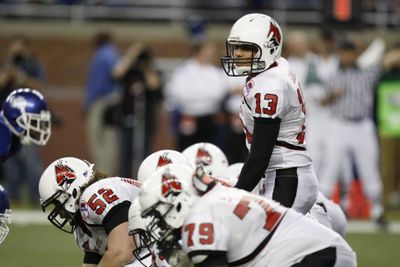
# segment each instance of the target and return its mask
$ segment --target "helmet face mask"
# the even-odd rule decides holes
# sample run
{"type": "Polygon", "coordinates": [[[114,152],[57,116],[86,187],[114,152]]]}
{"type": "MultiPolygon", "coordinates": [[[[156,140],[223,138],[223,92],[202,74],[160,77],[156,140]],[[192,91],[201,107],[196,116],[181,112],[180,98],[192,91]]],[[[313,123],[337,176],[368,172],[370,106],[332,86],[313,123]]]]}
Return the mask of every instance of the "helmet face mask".
{"type": "Polygon", "coordinates": [[[65,207],[66,202],[69,200],[70,196],[69,194],[61,190],[59,190],[52,196],[42,203],[41,206],[44,213],[49,206],[50,208],[50,212],[48,216],[48,220],[56,227],[61,230],[68,233],[73,233],[76,227],[75,218],[75,213],[72,213],[66,210],[65,207]]]}
{"type": "Polygon", "coordinates": [[[0,220],[0,244],[4,241],[9,232],[9,226],[8,228],[7,224],[0,220]]]}
{"type": "Polygon", "coordinates": [[[178,238],[176,238],[177,230],[169,226],[165,221],[158,209],[158,207],[164,206],[161,209],[165,211],[164,215],[174,208],[173,204],[158,202],[141,213],[141,218],[148,219],[146,226],[146,229],[136,228],[128,232],[133,237],[136,247],[133,251],[134,256],[144,265],[142,261],[153,254],[152,252],[152,248],[155,244],[159,250],[160,255],[164,256],[172,251],[172,249],[179,247],[178,238]]]}
{"type": "Polygon", "coordinates": [[[8,224],[11,224],[11,211],[12,210],[8,209],[2,214],[0,214],[0,244],[2,243],[8,234],[9,233],[9,229],[8,224]]]}
{"type": "Polygon", "coordinates": [[[165,220],[165,218],[170,211],[174,208],[174,205],[170,203],[164,203],[160,201],[153,205],[142,212],[142,217],[147,218],[151,218],[147,226],[147,229],[152,240],[154,241],[161,242],[165,237],[165,232],[171,228],[165,220]]]}
{"type": "Polygon", "coordinates": [[[0,214],[0,221],[4,223],[11,224],[11,215],[12,213],[10,209],[7,209],[4,213],[0,214]]]}
{"type": "Polygon", "coordinates": [[[169,212],[175,208],[173,204],[158,202],[156,204],[144,211],[143,210],[142,217],[151,216],[151,220],[147,227],[147,231],[149,235],[151,245],[156,244],[161,256],[168,258],[171,253],[176,249],[181,248],[178,242],[180,239],[180,228],[175,228],[171,226],[166,222],[165,218],[169,212]],[[166,212],[164,214],[160,213],[160,209],[166,212]]]}
{"type": "Polygon", "coordinates": [[[133,239],[135,244],[135,248],[132,252],[136,259],[143,265],[144,265],[142,261],[147,258],[153,255],[152,254],[151,248],[155,241],[154,239],[152,242],[150,234],[147,230],[141,229],[135,229],[130,231],[129,230],[129,234],[133,239]]]}
{"type": "Polygon", "coordinates": [[[8,195],[4,189],[0,184],[0,244],[2,243],[8,234],[9,233],[9,229],[8,225],[11,224],[12,213],[10,207],[8,195]]]}
{"type": "Polygon", "coordinates": [[[248,42],[228,41],[227,40],[226,45],[227,56],[221,58],[221,63],[225,72],[229,76],[246,76],[265,70],[265,62],[261,60],[262,52],[260,47],[256,44],[248,42]],[[239,49],[251,52],[251,57],[240,58],[236,56],[236,51],[239,49]]]}
{"type": "Polygon", "coordinates": [[[148,225],[152,218],[143,218],[141,215],[141,208],[138,197],[131,203],[128,214],[128,222],[129,220],[128,231],[129,235],[132,236],[133,240],[135,244],[135,248],[132,252],[136,259],[144,266],[147,266],[143,261],[148,257],[152,256],[151,248],[155,242],[155,240],[151,238],[151,233],[147,229],[148,225]]]}
{"type": "Polygon", "coordinates": [[[51,135],[51,116],[49,111],[43,111],[39,114],[31,113],[26,113],[20,116],[16,121],[20,127],[25,129],[25,131],[21,137],[21,143],[26,144],[33,143],[39,145],[46,145],[51,135]]]}

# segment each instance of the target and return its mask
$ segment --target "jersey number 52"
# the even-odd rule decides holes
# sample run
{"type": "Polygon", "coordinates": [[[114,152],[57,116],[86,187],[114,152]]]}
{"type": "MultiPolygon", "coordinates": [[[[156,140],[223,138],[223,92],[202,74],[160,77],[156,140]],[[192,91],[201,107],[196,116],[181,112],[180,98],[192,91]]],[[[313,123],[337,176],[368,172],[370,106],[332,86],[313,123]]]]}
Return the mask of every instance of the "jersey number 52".
{"type": "Polygon", "coordinates": [[[96,194],[96,193],[92,195],[87,203],[88,205],[96,214],[101,215],[105,209],[106,207],[106,203],[110,204],[111,203],[119,199],[117,195],[115,195],[112,189],[106,189],[102,188],[98,190],[98,194],[96,194]]]}

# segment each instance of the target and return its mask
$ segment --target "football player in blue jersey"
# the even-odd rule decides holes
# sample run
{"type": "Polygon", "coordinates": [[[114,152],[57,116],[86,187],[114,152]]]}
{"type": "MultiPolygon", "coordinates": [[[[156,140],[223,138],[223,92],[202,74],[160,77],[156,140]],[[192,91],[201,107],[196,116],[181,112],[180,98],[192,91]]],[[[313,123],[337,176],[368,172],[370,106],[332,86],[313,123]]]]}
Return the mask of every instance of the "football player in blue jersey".
{"type": "Polygon", "coordinates": [[[27,88],[23,88],[12,91],[5,101],[4,101],[0,115],[0,162],[3,162],[18,152],[23,144],[28,144],[33,143],[41,146],[46,145],[51,135],[51,115],[43,96],[41,93],[35,90],[27,88]]]}
{"type": "Polygon", "coordinates": [[[8,224],[12,223],[11,222],[11,213],[8,195],[4,189],[0,184],[0,244],[3,242],[9,231],[8,224]]]}

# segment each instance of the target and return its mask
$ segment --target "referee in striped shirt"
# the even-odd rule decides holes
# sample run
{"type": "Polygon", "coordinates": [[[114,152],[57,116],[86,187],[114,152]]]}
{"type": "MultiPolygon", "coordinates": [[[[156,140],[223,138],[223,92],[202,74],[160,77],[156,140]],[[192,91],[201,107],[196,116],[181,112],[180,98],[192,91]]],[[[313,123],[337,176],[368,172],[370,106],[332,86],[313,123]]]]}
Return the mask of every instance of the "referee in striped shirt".
{"type": "MultiPolygon", "coordinates": [[[[357,65],[358,49],[355,43],[349,40],[346,40],[339,44],[338,57],[339,55],[339,67],[336,73],[332,76],[327,85],[327,96],[321,103],[329,106],[332,114],[332,119],[330,123],[330,130],[326,137],[329,138],[327,150],[327,162],[325,168],[323,168],[320,179],[320,190],[328,196],[331,196],[335,186],[337,177],[340,177],[343,164],[343,160],[353,159],[356,166],[358,175],[362,182],[363,189],[366,195],[372,203],[371,218],[381,227],[387,226],[383,216],[384,211],[382,203],[382,194],[383,189],[379,169],[379,149],[375,125],[372,118],[374,98],[374,90],[379,79],[382,68],[381,64],[373,64],[367,67],[362,68],[357,65]]],[[[346,209],[348,204],[346,198],[342,203],[342,207],[346,209]]],[[[344,181],[343,185],[347,188],[352,181],[344,181]]]]}

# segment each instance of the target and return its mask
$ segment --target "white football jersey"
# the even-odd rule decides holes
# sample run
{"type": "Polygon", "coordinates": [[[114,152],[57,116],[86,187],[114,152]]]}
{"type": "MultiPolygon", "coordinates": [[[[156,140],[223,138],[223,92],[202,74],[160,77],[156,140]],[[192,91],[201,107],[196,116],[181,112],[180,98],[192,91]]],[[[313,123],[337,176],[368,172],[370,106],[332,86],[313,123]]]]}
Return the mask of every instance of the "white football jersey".
{"type": "Polygon", "coordinates": [[[246,135],[246,145],[250,151],[253,136],[254,124],[254,118],[281,118],[280,128],[276,144],[273,150],[268,169],[279,169],[309,165],[311,160],[306,151],[305,136],[306,125],[305,114],[305,105],[300,85],[295,75],[289,69],[289,65],[283,57],[276,61],[276,65],[248,80],[244,88],[243,93],[242,101],[239,114],[243,124],[243,128],[246,135]]]}
{"type": "Polygon", "coordinates": [[[291,209],[285,208],[277,202],[254,195],[242,190],[226,187],[218,184],[199,199],[184,222],[182,229],[182,243],[183,249],[195,262],[205,258],[203,256],[213,252],[219,253],[226,252],[229,265],[260,267],[290,266],[300,261],[307,255],[331,246],[339,246],[348,252],[350,258],[354,258],[354,253],[344,240],[336,233],[314,221],[291,209]]]}
{"type": "Polygon", "coordinates": [[[74,234],[77,242],[80,248],[85,251],[94,252],[100,255],[104,254],[107,247],[108,239],[107,235],[103,226],[103,220],[110,210],[117,205],[126,202],[131,202],[138,196],[140,189],[140,183],[132,179],[118,177],[106,178],[94,183],[85,189],[80,198],[79,206],[82,219],[92,235],[91,237],[82,231],[81,227],[77,227],[74,234]]]}

